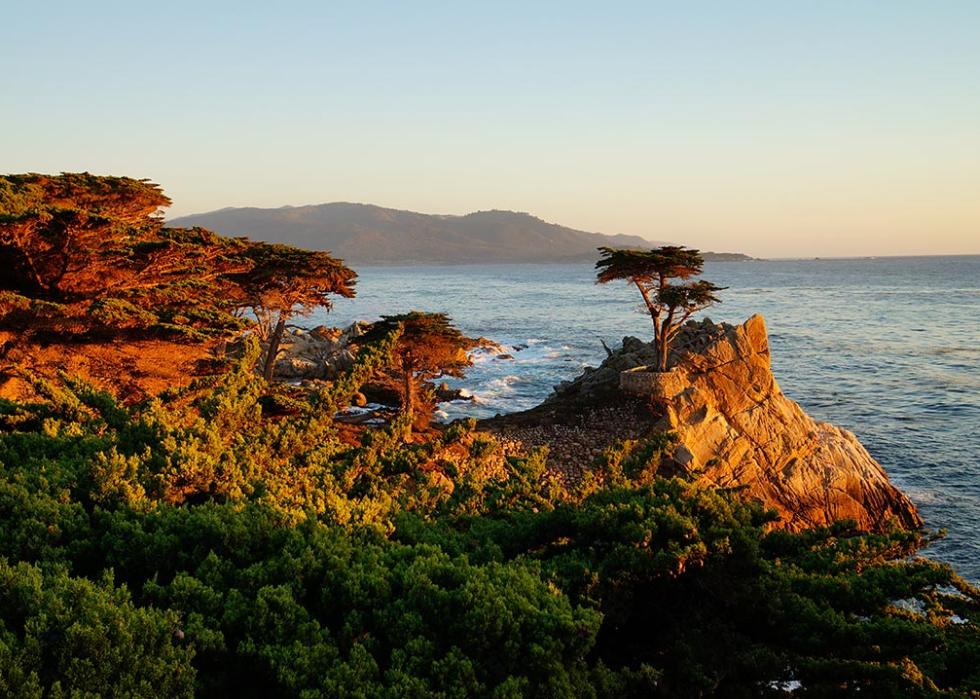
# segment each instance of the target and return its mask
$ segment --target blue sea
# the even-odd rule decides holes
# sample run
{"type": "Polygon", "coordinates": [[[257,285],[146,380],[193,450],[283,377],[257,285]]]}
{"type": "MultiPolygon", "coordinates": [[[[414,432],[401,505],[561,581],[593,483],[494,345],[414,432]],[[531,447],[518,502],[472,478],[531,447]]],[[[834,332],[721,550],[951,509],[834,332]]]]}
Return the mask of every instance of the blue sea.
{"type": "MultiPolygon", "coordinates": [[[[764,315],[769,329],[774,372],[784,392],[814,417],[851,429],[919,508],[930,529],[948,528],[948,537],[929,548],[929,555],[951,562],[968,578],[980,580],[980,256],[709,262],[703,277],[727,288],[722,303],[704,313],[713,320],[739,323],[756,312],[764,315]]],[[[512,360],[486,358],[470,369],[466,378],[452,383],[472,390],[477,401],[448,405],[449,416],[485,416],[532,407],[545,398],[559,381],[577,376],[586,365],[598,365],[605,355],[600,340],[615,348],[626,334],[648,339],[653,335],[649,319],[640,311],[638,294],[624,284],[595,285],[590,264],[359,268],[358,298],[338,301],[330,314],[320,311],[303,323],[337,325],[415,309],[448,312],[463,331],[518,348],[512,360]]]]}

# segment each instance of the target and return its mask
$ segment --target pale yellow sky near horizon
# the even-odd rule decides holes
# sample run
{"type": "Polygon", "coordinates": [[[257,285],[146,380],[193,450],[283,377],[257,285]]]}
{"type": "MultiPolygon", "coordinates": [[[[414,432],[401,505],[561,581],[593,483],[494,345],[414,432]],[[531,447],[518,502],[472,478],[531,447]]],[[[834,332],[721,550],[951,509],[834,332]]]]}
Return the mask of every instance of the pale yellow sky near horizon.
{"type": "Polygon", "coordinates": [[[891,113],[891,104],[864,104],[861,113],[843,115],[825,106],[821,112],[810,103],[748,106],[714,117],[699,116],[679,108],[646,110],[649,120],[626,114],[608,114],[599,124],[571,116],[547,129],[510,124],[471,124],[449,120],[426,124],[381,117],[358,125],[374,135],[369,144],[359,139],[340,142],[308,141],[302,129],[294,137],[278,136],[294,145],[285,152],[257,145],[268,174],[256,178],[254,165],[229,152],[231,180],[214,181],[203,174],[188,182],[186,171],[175,172],[169,190],[174,200],[174,215],[230,206],[276,206],[351,201],[435,214],[462,214],[491,208],[524,211],[560,225],[610,234],[623,233],[682,243],[705,250],[736,251],[760,257],[980,254],[980,123],[954,94],[946,103],[891,113]],[[300,152],[326,152],[298,170],[295,163],[300,152]],[[929,115],[941,107],[948,123],[941,129],[929,115]],[[478,149],[472,144],[481,137],[499,145],[478,149]]]}
{"type": "Polygon", "coordinates": [[[214,183],[167,188],[175,204],[168,213],[172,217],[230,206],[269,207],[350,201],[434,214],[463,214],[478,210],[505,209],[528,212],[545,220],[578,229],[611,234],[623,233],[682,243],[705,250],[744,252],[759,257],[980,254],[980,147],[976,158],[964,163],[953,156],[920,165],[908,152],[874,153],[853,162],[842,156],[790,153],[746,164],[737,152],[714,162],[704,157],[689,159],[691,171],[637,171],[632,178],[617,178],[615,186],[604,185],[604,172],[616,164],[600,160],[575,164],[572,156],[552,170],[520,175],[487,165],[479,172],[467,172],[465,188],[455,179],[452,167],[418,176],[413,187],[406,184],[410,171],[324,173],[284,187],[293,190],[286,198],[272,179],[251,191],[247,181],[236,183],[230,196],[214,183]],[[574,167],[580,173],[555,186],[562,169],[574,167]]]}
{"type": "Polygon", "coordinates": [[[12,4],[0,25],[0,57],[9,68],[0,74],[0,172],[80,171],[150,178],[173,198],[172,217],[232,206],[268,207],[351,201],[430,213],[459,214],[494,208],[524,211],[565,226],[611,234],[622,233],[763,257],[980,254],[980,4],[977,0],[789,3],[770,0],[689,4],[633,1],[538,3],[314,3],[187,2],[94,4],[54,0],[12,4]]]}

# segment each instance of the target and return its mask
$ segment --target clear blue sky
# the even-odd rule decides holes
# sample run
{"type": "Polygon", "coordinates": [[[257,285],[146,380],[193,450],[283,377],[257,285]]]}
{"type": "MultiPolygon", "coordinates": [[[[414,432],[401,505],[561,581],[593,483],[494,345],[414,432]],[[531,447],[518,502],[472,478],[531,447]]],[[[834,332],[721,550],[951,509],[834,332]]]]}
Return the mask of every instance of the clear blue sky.
{"type": "Polygon", "coordinates": [[[172,215],[240,205],[273,206],[347,200],[446,214],[491,208],[523,210],[566,225],[762,255],[980,253],[980,2],[540,2],[199,2],[12,2],[0,10],[0,171],[83,171],[148,177],[162,185],[174,200],[172,215]]]}

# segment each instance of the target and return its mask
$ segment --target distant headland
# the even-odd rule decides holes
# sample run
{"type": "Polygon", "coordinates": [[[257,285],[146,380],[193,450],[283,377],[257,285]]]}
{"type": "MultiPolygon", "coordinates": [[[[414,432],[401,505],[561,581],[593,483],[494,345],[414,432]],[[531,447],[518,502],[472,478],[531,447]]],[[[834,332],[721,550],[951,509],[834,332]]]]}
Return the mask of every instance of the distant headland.
{"type": "MultiPolygon", "coordinates": [[[[578,230],[545,221],[527,213],[497,210],[483,211],[462,215],[434,215],[356,203],[337,202],[317,205],[274,208],[229,208],[172,219],[169,225],[189,227],[200,226],[225,235],[245,235],[257,241],[282,243],[315,250],[327,250],[350,263],[365,265],[456,264],[483,263],[561,263],[594,260],[597,246],[649,248],[660,243],[632,235],[609,235],[578,230]]],[[[753,259],[743,253],[702,253],[706,260],[741,261],[753,259]]]]}

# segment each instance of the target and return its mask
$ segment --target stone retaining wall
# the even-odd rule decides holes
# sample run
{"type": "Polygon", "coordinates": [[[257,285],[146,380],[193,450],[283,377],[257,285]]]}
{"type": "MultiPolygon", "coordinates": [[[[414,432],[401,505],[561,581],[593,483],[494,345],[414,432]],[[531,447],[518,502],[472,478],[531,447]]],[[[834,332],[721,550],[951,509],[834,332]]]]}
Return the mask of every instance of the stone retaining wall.
{"type": "Polygon", "coordinates": [[[682,373],[675,370],[660,372],[649,366],[642,366],[619,373],[619,379],[620,387],[624,393],[640,397],[648,397],[661,400],[672,398],[684,389],[682,373]]]}

